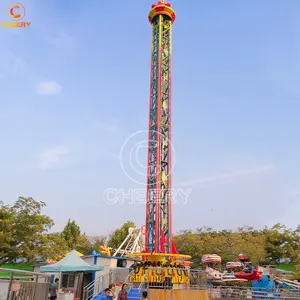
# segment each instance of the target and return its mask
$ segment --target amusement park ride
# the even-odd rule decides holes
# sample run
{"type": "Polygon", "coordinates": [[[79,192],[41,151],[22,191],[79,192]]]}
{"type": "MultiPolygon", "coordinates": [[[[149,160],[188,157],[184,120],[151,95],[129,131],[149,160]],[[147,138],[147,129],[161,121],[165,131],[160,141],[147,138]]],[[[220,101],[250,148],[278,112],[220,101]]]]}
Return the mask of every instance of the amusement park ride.
{"type": "Polygon", "coordinates": [[[300,296],[300,286],[299,282],[290,280],[285,278],[281,278],[273,273],[269,268],[258,267],[249,272],[247,269],[247,265],[251,264],[247,256],[243,254],[238,255],[238,262],[228,262],[226,265],[226,271],[220,272],[218,267],[222,266],[221,265],[221,256],[214,254],[202,255],[202,263],[207,266],[205,270],[207,277],[207,279],[215,283],[224,283],[229,282],[235,284],[251,282],[253,290],[267,290],[271,291],[276,290],[276,284],[281,288],[300,296]]]}
{"type": "Polygon", "coordinates": [[[144,247],[143,242],[143,237],[145,234],[145,226],[140,227],[142,228],[129,228],[128,233],[126,237],[117,250],[109,247],[101,246],[100,247],[100,252],[105,255],[107,256],[120,257],[131,254],[143,251],[144,247]],[[114,251],[113,253],[111,252],[114,251]]]}
{"type": "MultiPolygon", "coordinates": [[[[152,41],[150,87],[149,127],[148,146],[148,167],[147,182],[146,205],[146,217],[145,240],[144,251],[127,255],[127,257],[131,257],[153,266],[168,264],[177,264],[189,266],[190,255],[179,255],[173,241],[172,230],[172,146],[172,44],[172,26],[175,20],[175,13],[170,4],[163,0],[161,0],[156,4],[152,5],[148,18],[152,26],[152,41]]],[[[137,282],[142,278],[144,274],[142,268],[132,281],[137,282]]]]}

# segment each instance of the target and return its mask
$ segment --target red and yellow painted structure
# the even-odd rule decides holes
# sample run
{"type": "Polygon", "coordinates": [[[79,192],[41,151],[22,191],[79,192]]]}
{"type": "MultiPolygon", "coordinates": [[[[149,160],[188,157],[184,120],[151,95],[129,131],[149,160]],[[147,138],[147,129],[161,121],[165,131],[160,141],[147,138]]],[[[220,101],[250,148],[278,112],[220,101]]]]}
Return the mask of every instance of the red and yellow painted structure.
{"type": "Polygon", "coordinates": [[[147,188],[145,248],[147,252],[164,253],[175,253],[172,236],[172,130],[172,29],[172,25],[175,20],[175,13],[169,4],[161,1],[153,5],[148,18],[152,26],[152,41],[151,62],[150,85],[149,141],[148,148],[148,165],[147,188]]]}
{"type": "MultiPolygon", "coordinates": [[[[145,253],[127,255],[130,257],[140,259],[144,262],[153,262],[154,266],[158,261],[162,264],[178,261],[187,266],[186,260],[191,258],[187,255],[179,255],[173,242],[172,229],[172,26],[176,17],[175,13],[170,4],[163,0],[159,0],[157,4],[152,5],[148,18],[152,26],[151,70],[150,75],[150,96],[149,119],[148,156],[148,163],[146,207],[145,253]]],[[[173,281],[177,283],[187,281],[186,272],[177,269],[172,275],[173,281]],[[181,275],[178,277],[178,271],[181,275]]],[[[145,278],[145,270],[140,268],[132,278],[133,283],[145,278]]],[[[156,267],[148,277],[150,281],[157,281],[161,276],[160,271],[156,267]]]]}

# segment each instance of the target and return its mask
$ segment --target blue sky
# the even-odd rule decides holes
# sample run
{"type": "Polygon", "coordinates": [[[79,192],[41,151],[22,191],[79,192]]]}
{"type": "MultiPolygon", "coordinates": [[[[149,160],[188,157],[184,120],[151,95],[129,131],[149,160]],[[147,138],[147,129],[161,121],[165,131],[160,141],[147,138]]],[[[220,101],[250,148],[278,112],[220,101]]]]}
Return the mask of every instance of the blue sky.
{"type": "MultiPolygon", "coordinates": [[[[129,156],[134,146],[147,139],[151,29],[147,16],[152,2],[144,1],[47,1],[27,0],[22,2],[27,9],[26,20],[33,22],[29,29],[1,28],[0,35],[0,140],[0,199],[11,204],[19,195],[30,196],[47,203],[46,213],[55,219],[57,229],[61,229],[68,218],[75,219],[84,231],[91,235],[106,234],[127,220],[133,220],[139,225],[144,224],[145,204],[134,194],[134,204],[128,200],[129,188],[143,194],[146,151],[142,146],[132,161],[129,156]],[[108,203],[106,190],[117,192],[117,203],[108,203]]],[[[205,1],[183,1],[175,0],[171,2],[178,16],[173,28],[173,146],[176,157],[173,174],[174,190],[190,194],[185,202],[179,197],[173,207],[174,231],[205,226],[217,228],[235,228],[241,225],[260,227],[280,222],[292,227],[299,224],[300,198],[300,124],[299,120],[300,96],[299,80],[300,76],[300,4],[299,0],[205,1]]],[[[7,21],[5,10],[10,1],[0,1],[0,21],[7,21]]]]}

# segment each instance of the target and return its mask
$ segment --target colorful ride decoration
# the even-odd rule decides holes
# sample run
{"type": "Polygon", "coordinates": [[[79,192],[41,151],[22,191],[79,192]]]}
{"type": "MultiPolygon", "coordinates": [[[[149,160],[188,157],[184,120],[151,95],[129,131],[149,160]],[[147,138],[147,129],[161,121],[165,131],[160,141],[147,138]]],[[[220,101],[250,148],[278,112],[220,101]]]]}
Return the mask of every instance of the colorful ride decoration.
{"type": "Polygon", "coordinates": [[[222,260],[220,256],[216,254],[207,254],[202,256],[201,260],[203,264],[220,264],[222,260]]]}
{"type": "Polygon", "coordinates": [[[240,283],[244,283],[248,281],[245,279],[236,278],[234,275],[235,274],[229,273],[224,273],[222,277],[222,282],[229,282],[237,284],[240,283]]]}
{"type": "Polygon", "coordinates": [[[189,279],[189,270],[182,268],[176,268],[171,266],[169,267],[159,267],[157,268],[153,267],[139,266],[130,274],[129,282],[134,283],[146,282],[154,284],[164,284],[166,278],[170,278],[170,282],[173,284],[189,284],[190,280],[189,279]]]}
{"type": "Polygon", "coordinates": [[[260,281],[262,278],[263,272],[262,272],[257,269],[256,269],[251,273],[240,272],[234,273],[234,275],[235,277],[241,279],[245,279],[249,281],[253,281],[256,280],[260,281]]]}
{"type": "Polygon", "coordinates": [[[226,269],[235,269],[242,268],[244,267],[243,263],[239,262],[227,262],[226,265],[226,269]]]}
{"type": "Polygon", "coordinates": [[[207,279],[212,279],[221,280],[223,276],[223,274],[219,271],[207,266],[205,270],[206,276],[207,274],[207,279]]]}
{"type": "Polygon", "coordinates": [[[189,284],[189,268],[187,262],[191,257],[187,255],[171,254],[143,253],[141,254],[130,254],[125,256],[135,259],[139,262],[133,266],[133,270],[129,277],[129,282],[132,283],[149,282],[147,283],[163,284],[167,278],[172,284],[189,284]]]}
{"type": "Polygon", "coordinates": [[[250,260],[249,259],[247,255],[246,254],[242,254],[242,253],[238,255],[238,260],[242,262],[246,262],[250,260]]]}
{"type": "Polygon", "coordinates": [[[101,247],[98,249],[100,249],[100,253],[101,253],[107,256],[111,256],[111,252],[112,248],[107,247],[103,246],[99,246],[101,247]]]}

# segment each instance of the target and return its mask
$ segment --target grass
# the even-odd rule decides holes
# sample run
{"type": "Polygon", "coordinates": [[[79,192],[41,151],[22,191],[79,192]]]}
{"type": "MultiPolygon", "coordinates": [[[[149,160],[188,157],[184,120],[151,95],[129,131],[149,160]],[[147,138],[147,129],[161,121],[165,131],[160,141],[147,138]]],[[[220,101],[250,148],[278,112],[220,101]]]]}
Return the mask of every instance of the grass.
{"type": "Polygon", "coordinates": [[[294,271],[294,266],[290,264],[277,264],[276,267],[278,269],[286,271],[294,271]]]}
{"type": "MultiPolygon", "coordinates": [[[[1,265],[0,268],[12,269],[14,270],[31,271],[32,273],[33,269],[33,266],[28,265],[24,264],[4,264],[6,265],[1,265]]],[[[10,276],[10,273],[8,272],[0,272],[0,277],[3,277],[10,276]]],[[[14,273],[14,276],[24,276],[24,274],[16,273],[14,273]]]]}

